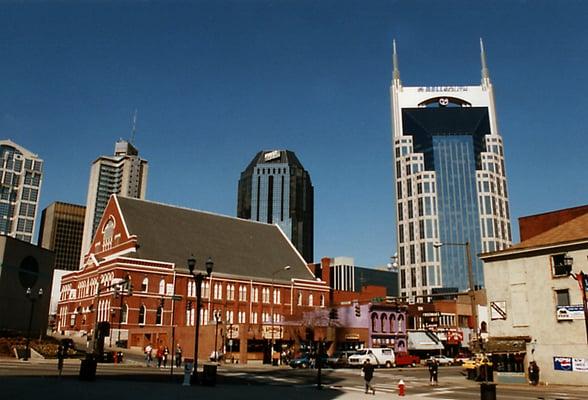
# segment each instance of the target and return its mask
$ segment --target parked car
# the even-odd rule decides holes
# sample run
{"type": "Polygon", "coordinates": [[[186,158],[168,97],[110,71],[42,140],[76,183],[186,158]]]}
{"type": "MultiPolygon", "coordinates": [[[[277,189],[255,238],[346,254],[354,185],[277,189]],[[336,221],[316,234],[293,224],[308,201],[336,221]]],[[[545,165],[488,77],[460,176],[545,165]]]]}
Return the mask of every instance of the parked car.
{"type": "Polygon", "coordinates": [[[335,368],[345,367],[349,366],[348,358],[352,355],[356,354],[356,351],[337,351],[331,356],[326,359],[326,365],[330,367],[335,368]]]}
{"type": "Polygon", "coordinates": [[[464,353],[460,353],[456,355],[455,359],[455,363],[458,364],[462,364],[467,361],[471,359],[471,355],[469,354],[464,353]]]}
{"type": "Polygon", "coordinates": [[[455,360],[453,358],[443,355],[435,355],[430,357],[427,361],[428,364],[434,360],[436,360],[439,365],[442,366],[450,366],[455,364],[455,360]]]}
{"type": "MultiPolygon", "coordinates": [[[[289,364],[291,368],[308,368],[312,366],[314,366],[313,365],[310,353],[305,353],[299,357],[291,360],[289,364]]],[[[324,356],[321,356],[322,365],[325,365],[327,359],[326,355],[322,355],[324,356]]],[[[316,365],[316,361],[315,359],[315,363],[316,365]]]]}
{"type": "Polygon", "coordinates": [[[487,367],[491,369],[493,364],[488,357],[481,355],[477,355],[470,359],[463,362],[462,367],[466,375],[467,379],[473,379],[471,380],[477,379],[481,375],[480,367],[483,366],[487,367]]]}
{"type": "Polygon", "coordinates": [[[364,364],[365,360],[370,359],[370,363],[376,366],[391,368],[395,365],[395,354],[391,348],[368,348],[359,351],[353,355],[348,358],[349,364],[351,366],[361,366],[364,364]]]}
{"type": "Polygon", "coordinates": [[[409,366],[414,367],[419,364],[420,364],[420,357],[415,355],[412,355],[408,353],[405,352],[395,353],[395,366],[400,367],[409,366]]]}

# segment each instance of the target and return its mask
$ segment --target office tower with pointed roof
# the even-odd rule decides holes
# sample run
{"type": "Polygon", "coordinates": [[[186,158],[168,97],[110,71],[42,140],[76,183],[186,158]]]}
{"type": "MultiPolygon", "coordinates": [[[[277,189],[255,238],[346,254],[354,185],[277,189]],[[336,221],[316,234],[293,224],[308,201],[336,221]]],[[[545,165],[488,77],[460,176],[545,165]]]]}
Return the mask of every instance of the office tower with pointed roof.
{"type": "Polygon", "coordinates": [[[82,246],[81,261],[89,250],[90,245],[107,203],[111,195],[115,194],[127,197],[144,199],[146,194],[148,166],[147,161],[139,157],[138,151],[130,142],[121,139],[116,142],[114,156],[101,156],[92,163],[87,197],[82,246]]]}
{"type": "Polygon", "coordinates": [[[464,290],[469,288],[466,250],[471,247],[474,286],[481,287],[484,283],[482,264],[476,254],[504,249],[511,244],[511,230],[502,138],[498,129],[493,90],[487,66],[484,46],[480,39],[482,69],[480,86],[451,86],[447,85],[407,87],[401,83],[395,42],[393,46],[393,76],[390,90],[393,127],[394,170],[396,197],[396,217],[400,291],[401,296],[425,295],[440,291],[464,290]]]}
{"type": "Polygon", "coordinates": [[[287,150],[259,151],[243,172],[239,181],[237,213],[237,217],[278,225],[307,262],[313,262],[313,239],[314,191],[309,173],[304,168],[294,153],[287,150]]]}
{"type": "Polygon", "coordinates": [[[39,197],[43,174],[43,161],[35,154],[10,140],[0,140],[0,234],[10,236],[31,243],[35,226],[35,222],[38,209],[39,197]]]}

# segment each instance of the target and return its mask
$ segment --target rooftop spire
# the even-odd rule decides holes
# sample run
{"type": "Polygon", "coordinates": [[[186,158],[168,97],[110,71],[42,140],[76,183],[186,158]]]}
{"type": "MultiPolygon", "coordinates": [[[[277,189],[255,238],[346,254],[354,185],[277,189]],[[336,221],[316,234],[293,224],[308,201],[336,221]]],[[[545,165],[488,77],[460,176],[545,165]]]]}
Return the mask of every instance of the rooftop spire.
{"type": "Polygon", "coordinates": [[[400,75],[398,67],[398,60],[397,58],[396,43],[394,38],[393,43],[393,80],[400,80],[400,75]]]}
{"type": "Polygon", "coordinates": [[[487,68],[485,51],[483,41],[481,37],[480,39],[481,60],[482,71],[481,69],[482,79],[483,80],[489,80],[490,79],[489,74],[488,68],[487,68]]]}

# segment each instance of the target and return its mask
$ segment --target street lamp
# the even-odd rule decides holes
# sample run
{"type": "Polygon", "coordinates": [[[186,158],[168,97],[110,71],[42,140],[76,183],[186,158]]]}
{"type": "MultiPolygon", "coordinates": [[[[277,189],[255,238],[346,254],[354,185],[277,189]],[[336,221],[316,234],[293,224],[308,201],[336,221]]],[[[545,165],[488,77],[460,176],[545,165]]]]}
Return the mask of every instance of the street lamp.
{"type": "Polygon", "coordinates": [[[202,273],[193,273],[196,265],[196,260],[192,254],[191,257],[187,260],[189,272],[193,276],[196,286],[196,321],[195,332],[194,355],[194,366],[191,378],[191,383],[194,384],[198,382],[197,368],[198,362],[198,346],[199,332],[200,318],[201,302],[202,290],[201,286],[205,277],[210,277],[214,264],[211,257],[208,258],[205,264],[206,271],[206,275],[202,273]]]}
{"type": "Polygon", "coordinates": [[[271,304],[271,350],[270,359],[273,364],[273,355],[275,343],[274,336],[274,304],[276,299],[274,291],[274,287],[275,275],[280,272],[289,270],[292,266],[287,265],[283,267],[276,270],[272,272],[271,277],[272,278],[271,283],[271,294],[272,298],[270,298],[271,304]]]}
{"type": "Polygon", "coordinates": [[[218,330],[218,326],[221,319],[221,311],[219,310],[215,310],[213,314],[214,319],[215,323],[215,335],[214,354],[214,358],[215,362],[218,362],[217,342],[218,330]]]}
{"type": "Polygon", "coordinates": [[[478,322],[476,306],[475,301],[475,291],[472,261],[471,253],[470,248],[470,242],[466,241],[465,243],[448,243],[436,242],[432,245],[436,248],[439,248],[443,246],[461,246],[465,247],[466,254],[467,258],[468,278],[469,288],[468,293],[470,298],[471,308],[471,312],[474,324],[474,338],[471,340],[477,339],[477,334],[478,322]]]}
{"type": "Polygon", "coordinates": [[[27,361],[30,356],[30,341],[32,324],[34,312],[34,305],[36,301],[40,299],[43,295],[43,289],[39,287],[38,293],[36,298],[32,296],[32,291],[30,287],[28,287],[25,293],[26,297],[31,301],[31,307],[29,320],[27,337],[25,353],[24,360],[27,361]]]}

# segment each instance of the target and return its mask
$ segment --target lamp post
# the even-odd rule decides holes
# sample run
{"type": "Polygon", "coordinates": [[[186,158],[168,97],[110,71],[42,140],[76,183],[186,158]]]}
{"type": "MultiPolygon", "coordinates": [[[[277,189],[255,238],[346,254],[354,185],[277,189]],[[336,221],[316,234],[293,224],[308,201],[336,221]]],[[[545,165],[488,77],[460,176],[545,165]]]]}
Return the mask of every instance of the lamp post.
{"type": "Polygon", "coordinates": [[[471,242],[467,241],[463,243],[447,243],[437,242],[432,245],[436,248],[439,248],[443,246],[461,246],[465,247],[465,249],[467,260],[467,264],[468,280],[469,288],[468,292],[470,299],[471,308],[471,312],[473,320],[474,330],[473,328],[474,338],[470,339],[473,341],[478,338],[477,337],[478,322],[476,305],[475,302],[475,291],[472,261],[471,253],[470,248],[470,243],[471,242]]]}
{"type": "Polygon", "coordinates": [[[208,258],[205,264],[206,271],[206,275],[202,273],[195,273],[194,271],[196,264],[196,260],[192,254],[191,257],[187,260],[189,272],[193,276],[196,286],[196,318],[194,352],[194,366],[191,378],[191,383],[195,385],[198,381],[197,369],[198,361],[198,346],[199,332],[200,318],[201,302],[202,290],[201,286],[205,277],[210,277],[214,264],[211,257],[208,258]]]}
{"type": "Polygon", "coordinates": [[[36,300],[40,299],[43,295],[43,289],[39,287],[38,293],[36,298],[32,296],[32,291],[30,287],[28,287],[25,293],[26,297],[30,300],[31,304],[31,308],[30,312],[27,337],[25,353],[24,360],[27,361],[30,356],[30,341],[32,324],[34,312],[34,307],[36,300]]]}
{"type": "Polygon", "coordinates": [[[287,265],[283,267],[276,270],[272,272],[271,277],[271,296],[274,298],[270,298],[271,306],[271,349],[270,358],[273,365],[273,355],[275,343],[274,334],[274,304],[276,299],[274,291],[274,287],[275,275],[280,272],[289,270],[291,267],[287,265]]]}
{"type": "Polygon", "coordinates": [[[214,319],[215,323],[215,331],[214,358],[215,362],[218,362],[217,341],[218,331],[218,326],[221,319],[221,311],[219,310],[215,310],[213,314],[214,319]]]}

